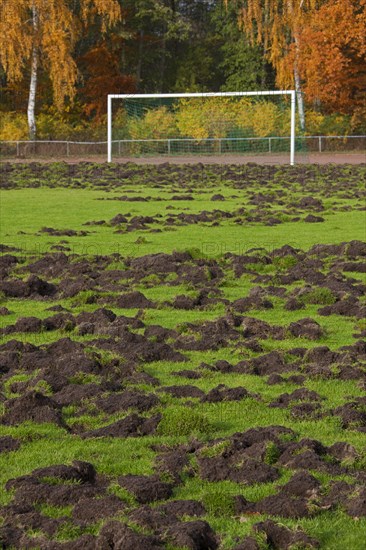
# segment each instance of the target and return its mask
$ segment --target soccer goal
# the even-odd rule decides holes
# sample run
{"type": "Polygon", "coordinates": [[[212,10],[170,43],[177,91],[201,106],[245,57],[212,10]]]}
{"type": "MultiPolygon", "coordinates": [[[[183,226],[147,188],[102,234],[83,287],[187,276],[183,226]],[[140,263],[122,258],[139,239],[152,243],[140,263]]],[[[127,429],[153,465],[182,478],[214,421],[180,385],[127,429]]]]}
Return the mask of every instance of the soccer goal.
{"type": "Polygon", "coordinates": [[[243,162],[260,157],[269,161],[276,155],[293,165],[295,164],[296,98],[294,89],[280,91],[261,91],[205,93],[147,94],[108,94],[108,162],[119,158],[152,157],[156,156],[177,157],[216,155],[243,156],[243,162]]]}

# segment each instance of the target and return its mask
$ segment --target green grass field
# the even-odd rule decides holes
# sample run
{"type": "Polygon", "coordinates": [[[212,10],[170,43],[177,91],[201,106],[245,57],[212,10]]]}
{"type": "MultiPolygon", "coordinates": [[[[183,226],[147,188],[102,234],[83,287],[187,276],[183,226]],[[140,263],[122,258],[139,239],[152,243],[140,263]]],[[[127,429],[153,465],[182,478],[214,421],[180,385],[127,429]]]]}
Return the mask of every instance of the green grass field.
{"type": "MultiPolygon", "coordinates": [[[[316,538],[324,550],[363,550],[366,538],[366,508],[359,503],[360,515],[350,512],[352,499],[360,499],[366,461],[365,354],[340,349],[365,339],[365,248],[357,244],[359,252],[352,253],[352,242],[366,241],[365,190],[365,167],[218,167],[181,167],[93,166],[85,163],[73,168],[73,173],[64,165],[10,167],[4,171],[1,205],[2,284],[1,306],[9,311],[1,317],[1,353],[4,357],[12,340],[33,344],[46,353],[50,344],[66,337],[83,345],[83,353],[99,361],[100,371],[76,369],[67,386],[100,385],[100,392],[61,406],[63,425],[56,422],[35,422],[23,411],[17,421],[8,416],[15,402],[34,390],[54,400],[61,391],[51,384],[53,365],[39,362],[25,368],[20,351],[18,366],[1,370],[1,396],[0,450],[2,437],[12,436],[20,445],[11,452],[0,452],[0,510],[4,525],[21,528],[24,547],[45,547],[45,540],[66,543],[87,534],[97,537],[109,517],[82,525],[72,520],[73,505],[36,504],[38,516],[61,520],[51,535],[40,527],[26,527],[7,507],[18,493],[4,488],[8,480],[31,474],[35,469],[80,460],[90,462],[108,481],[107,493],[117,495],[126,506],[114,516],[141,536],[155,533],[131,520],[130,514],[140,506],[133,495],[119,484],[118,478],[129,474],[149,476],[156,472],[157,457],[167,449],[182,449],[198,440],[200,447],[188,456],[190,463],[177,482],[167,469],[160,478],[172,484],[172,496],[165,500],[197,500],[206,508],[203,518],[214,531],[219,549],[233,549],[250,534],[261,548],[270,548],[252,526],[267,518],[316,538]],[[309,513],[296,517],[237,511],[234,500],[239,494],[254,504],[279,491],[299,469],[279,461],[281,446],[268,463],[279,471],[276,481],[249,483],[226,479],[211,481],[202,473],[202,457],[222,455],[211,447],[220,439],[230,446],[233,434],[264,426],[282,426],[294,431],[297,443],[306,437],[327,447],[346,441],[355,450],[347,457],[335,458],[328,449],[316,468],[306,468],[322,485],[311,503],[307,502],[309,513]],[[83,333],[78,322],[58,328],[21,331],[11,328],[19,319],[34,317],[43,321],[55,313],[47,308],[58,305],[75,319],[84,312],[94,312],[103,306],[118,316],[141,321],[142,325],[127,329],[139,338],[152,326],[170,330],[163,342],[186,357],[184,362],[116,352],[120,337],[97,327],[94,332],[83,333]],[[82,437],[85,433],[108,426],[136,412],[135,407],[107,412],[98,400],[127,389],[158,397],[152,408],[141,413],[144,419],[160,413],[162,419],[153,433],[137,437],[82,437]],[[181,397],[163,388],[192,385],[205,395],[222,383],[228,388],[245,388],[250,394],[244,399],[213,402],[191,396],[181,397]],[[285,393],[291,394],[300,387],[319,395],[319,408],[296,416],[291,405],[283,407],[268,406],[285,393]],[[161,253],[171,256],[178,251],[184,258],[175,271],[139,266],[137,260],[161,253]],[[16,296],[7,283],[17,281],[22,293],[32,274],[56,287],[53,295],[30,292],[16,296]],[[232,329],[238,336],[218,332],[211,341],[202,327],[233,315],[244,316],[232,329]],[[352,486],[354,492],[328,507],[323,502],[333,483],[344,481],[352,486]],[[243,329],[247,317],[268,323],[270,333],[245,336],[243,329]],[[281,355],[281,369],[260,373],[261,359],[272,352],[281,355]],[[124,306],[119,297],[138,291],[154,306],[124,306]],[[347,423],[336,410],[359,398],[358,417],[347,423]],[[351,301],[358,306],[356,312],[323,314],[320,309],[351,301]],[[298,335],[291,326],[309,317],[320,333],[298,335]],[[210,368],[219,361],[227,361],[232,367],[244,362],[241,369],[210,368]],[[200,377],[190,379],[176,373],[183,369],[196,372],[200,377]],[[319,368],[328,349],[335,353],[334,358],[319,368]],[[318,360],[307,359],[315,348],[323,347],[318,360]],[[268,385],[268,377],[276,371],[283,379],[268,385]],[[127,364],[134,374],[124,379],[120,374],[127,364]],[[177,305],[180,296],[191,300],[183,309],[177,305]],[[295,299],[300,309],[286,308],[290,298],[295,299]],[[316,245],[339,245],[333,249],[311,249],[316,245]],[[110,348],[101,344],[111,336],[115,339],[110,348]],[[302,374],[302,383],[287,379],[302,374]],[[119,213],[125,221],[112,222],[119,213]],[[346,366],[353,369],[353,375],[346,375],[346,366]],[[59,268],[61,255],[68,258],[59,268]],[[113,364],[122,369],[115,374],[113,364]],[[3,258],[14,256],[12,263],[3,258]]],[[[181,545],[173,536],[160,535],[164,549],[199,548],[181,545]]],[[[160,337],[147,336],[152,346],[160,337]]],[[[163,503],[151,501],[152,510],[163,503]]]]}

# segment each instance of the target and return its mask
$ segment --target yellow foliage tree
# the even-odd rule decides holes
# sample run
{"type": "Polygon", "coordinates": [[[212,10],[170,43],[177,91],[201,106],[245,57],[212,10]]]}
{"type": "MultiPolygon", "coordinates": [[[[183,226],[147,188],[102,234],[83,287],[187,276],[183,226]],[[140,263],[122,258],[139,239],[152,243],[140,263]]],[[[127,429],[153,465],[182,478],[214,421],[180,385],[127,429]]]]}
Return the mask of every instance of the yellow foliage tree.
{"type": "Polygon", "coordinates": [[[0,61],[10,82],[17,82],[23,77],[24,69],[30,65],[31,73],[28,106],[28,122],[30,139],[35,139],[36,135],[35,108],[35,102],[37,86],[37,72],[41,60],[48,72],[53,86],[55,104],[59,109],[63,104],[67,96],[72,100],[75,94],[75,85],[77,78],[77,67],[72,55],[76,41],[82,29],[97,16],[102,20],[102,31],[106,30],[108,26],[119,20],[121,16],[118,0],[79,0],[80,8],[77,12],[73,0],[0,0],[0,34],[2,38],[2,46],[0,50],[0,61]]]}
{"type": "Polygon", "coordinates": [[[255,105],[253,109],[252,119],[252,123],[254,131],[256,136],[261,137],[265,137],[273,135],[275,131],[278,127],[278,122],[280,118],[280,113],[278,107],[274,104],[270,102],[260,102],[255,105]]]}
{"type": "Polygon", "coordinates": [[[198,103],[188,99],[182,99],[179,103],[176,113],[177,123],[178,130],[183,137],[188,137],[196,139],[198,141],[205,140],[210,136],[205,122],[205,116],[200,108],[198,108],[198,103]]]}
{"type": "Polygon", "coordinates": [[[165,139],[177,136],[176,135],[176,131],[175,118],[172,112],[170,112],[165,105],[156,109],[148,110],[143,118],[131,118],[128,124],[128,128],[131,139],[165,139]]]}
{"type": "MultiPolygon", "coordinates": [[[[249,35],[253,43],[262,44],[268,59],[276,69],[277,84],[282,88],[286,89],[295,85],[297,95],[301,127],[304,128],[305,122],[304,107],[302,98],[301,81],[299,70],[299,50],[300,46],[299,39],[300,32],[309,13],[315,10],[324,0],[241,0],[241,7],[239,11],[239,24],[249,35]]],[[[225,0],[226,3],[238,0],[225,0]]]]}
{"type": "Polygon", "coordinates": [[[188,98],[180,101],[177,107],[176,115],[177,117],[177,125],[181,135],[191,137],[199,141],[209,138],[214,138],[218,139],[226,136],[228,128],[236,122],[237,112],[235,104],[230,98],[211,97],[213,98],[205,98],[200,101],[188,98]]]}

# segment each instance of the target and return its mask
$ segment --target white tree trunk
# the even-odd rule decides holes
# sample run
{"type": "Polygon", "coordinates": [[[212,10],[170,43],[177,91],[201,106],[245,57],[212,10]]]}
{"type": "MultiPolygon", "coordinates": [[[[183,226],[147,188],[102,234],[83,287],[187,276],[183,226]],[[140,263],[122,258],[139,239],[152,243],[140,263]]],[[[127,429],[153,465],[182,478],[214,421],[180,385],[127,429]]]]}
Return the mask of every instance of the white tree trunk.
{"type": "Polygon", "coordinates": [[[305,129],[305,113],[303,97],[301,86],[301,83],[299,74],[296,65],[294,69],[294,73],[295,87],[297,100],[299,116],[301,130],[304,131],[305,129]]]}
{"type": "MultiPolygon", "coordinates": [[[[298,69],[299,47],[299,42],[297,29],[296,26],[293,30],[293,38],[295,45],[294,75],[295,87],[299,115],[300,125],[301,130],[304,131],[305,129],[305,111],[302,90],[301,85],[301,81],[298,69]]],[[[292,1],[288,1],[288,9],[289,13],[293,18],[293,6],[291,2],[292,1]]],[[[304,0],[300,0],[300,5],[299,7],[301,11],[303,7],[304,0]]]]}
{"type": "MultiPolygon", "coordinates": [[[[32,141],[36,139],[36,130],[35,109],[35,105],[37,86],[38,55],[37,47],[34,41],[32,54],[31,67],[31,76],[29,93],[28,106],[28,110],[27,112],[28,116],[29,138],[32,141]]],[[[36,35],[38,28],[38,13],[34,5],[32,9],[33,17],[33,28],[35,40],[36,40],[36,35]]]]}

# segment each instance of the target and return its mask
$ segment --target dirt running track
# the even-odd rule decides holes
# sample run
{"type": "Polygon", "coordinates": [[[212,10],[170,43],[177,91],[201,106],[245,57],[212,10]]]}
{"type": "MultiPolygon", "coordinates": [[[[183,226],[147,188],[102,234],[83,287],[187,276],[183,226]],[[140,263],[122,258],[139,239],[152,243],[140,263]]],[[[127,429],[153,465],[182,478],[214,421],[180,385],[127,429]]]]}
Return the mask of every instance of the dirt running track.
{"type": "MultiPolygon", "coordinates": [[[[132,162],[138,164],[161,164],[165,163],[180,164],[194,164],[198,163],[207,164],[245,164],[250,162],[262,165],[266,164],[277,165],[289,164],[289,155],[275,155],[258,155],[246,156],[242,155],[198,156],[184,156],[170,157],[166,156],[152,157],[125,157],[113,160],[113,162],[122,163],[132,162]]],[[[366,163],[366,151],[354,153],[317,153],[297,154],[295,161],[298,164],[319,164],[321,165],[330,163],[337,164],[359,164],[366,163]]],[[[31,162],[51,163],[54,162],[66,162],[71,164],[75,164],[81,162],[93,162],[102,163],[106,162],[105,156],[98,156],[79,157],[75,158],[65,157],[35,158],[15,158],[3,159],[4,162],[24,163],[31,162]]]]}

